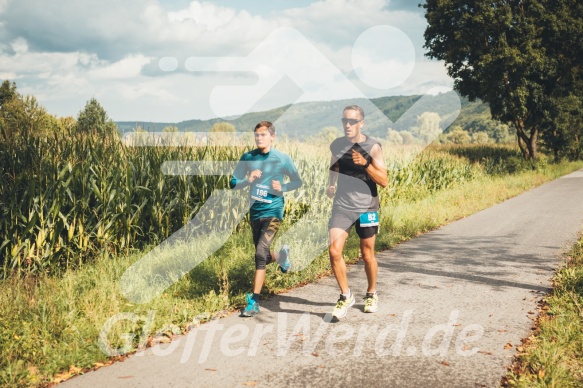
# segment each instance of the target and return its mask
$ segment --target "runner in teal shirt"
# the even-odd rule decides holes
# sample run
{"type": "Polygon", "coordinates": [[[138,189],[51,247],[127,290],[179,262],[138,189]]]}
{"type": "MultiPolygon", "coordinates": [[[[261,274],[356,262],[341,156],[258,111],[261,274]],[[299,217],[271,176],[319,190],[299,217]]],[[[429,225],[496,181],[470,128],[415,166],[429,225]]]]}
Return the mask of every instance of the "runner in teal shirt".
{"type": "Polygon", "coordinates": [[[296,168],[289,156],[272,148],[272,144],[275,140],[275,127],[269,121],[262,121],[256,125],[254,132],[257,149],[244,153],[236,167],[230,182],[230,189],[239,189],[250,187],[251,206],[250,211],[251,224],[255,249],[255,260],[256,268],[253,285],[253,292],[246,295],[247,305],[241,313],[242,317],[252,317],[259,313],[259,297],[265,279],[266,265],[277,261],[282,272],[286,273],[291,265],[289,258],[289,248],[285,244],[278,253],[272,252],[270,247],[283,219],[284,211],[284,202],[283,193],[299,188],[302,183],[296,168]],[[291,180],[287,183],[283,183],[285,175],[291,180]]]}

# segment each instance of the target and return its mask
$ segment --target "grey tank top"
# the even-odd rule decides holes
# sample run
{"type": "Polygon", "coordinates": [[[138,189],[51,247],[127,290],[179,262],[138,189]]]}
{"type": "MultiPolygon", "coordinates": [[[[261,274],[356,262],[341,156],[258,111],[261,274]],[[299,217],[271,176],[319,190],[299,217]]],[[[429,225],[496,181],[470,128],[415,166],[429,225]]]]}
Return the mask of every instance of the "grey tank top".
{"type": "Polygon", "coordinates": [[[336,139],[331,143],[330,148],[332,155],[332,166],[337,164],[339,171],[336,194],[334,200],[334,207],[346,210],[360,212],[375,211],[379,211],[379,198],[376,184],[365,171],[364,167],[354,164],[352,157],[352,150],[359,152],[369,162],[373,161],[370,155],[372,147],[376,144],[381,145],[376,139],[366,136],[365,141],[358,143],[352,143],[345,137],[341,137],[336,139]]]}

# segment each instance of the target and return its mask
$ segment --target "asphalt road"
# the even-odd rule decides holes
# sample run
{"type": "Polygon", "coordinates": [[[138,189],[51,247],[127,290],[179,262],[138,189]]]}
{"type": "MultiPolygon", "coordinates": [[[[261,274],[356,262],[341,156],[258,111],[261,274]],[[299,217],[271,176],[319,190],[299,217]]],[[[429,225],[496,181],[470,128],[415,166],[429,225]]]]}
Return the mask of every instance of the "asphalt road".
{"type": "Polygon", "coordinates": [[[498,385],[523,338],[528,336],[536,314],[537,301],[551,288],[550,279],[562,261],[562,254],[570,248],[583,228],[583,170],[579,170],[493,207],[377,254],[379,265],[379,311],[373,315],[362,312],[366,280],[362,263],[350,266],[349,281],[358,301],[341,322],[329,322],[329,315],[339,293],[334,277],[329,277],[270,299],[261,303],[262,313],[254,319],[243,319],[234,314],[203,324],[169,344],[155,346],[128,359],[72,379],[62,384],[66,387],[106,386],[111,387],[289,387],[333,386],[338,387],[494,387],[498,385]]]}

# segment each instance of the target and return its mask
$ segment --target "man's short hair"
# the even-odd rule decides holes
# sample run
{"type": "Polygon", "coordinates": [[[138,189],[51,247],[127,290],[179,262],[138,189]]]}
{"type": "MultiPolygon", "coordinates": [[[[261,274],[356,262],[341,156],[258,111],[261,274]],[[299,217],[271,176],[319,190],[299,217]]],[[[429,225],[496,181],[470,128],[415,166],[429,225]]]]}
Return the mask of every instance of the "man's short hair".
{"type": "Polygon", "coordinates": [[[347,110],[354,110],[358,111],[361,117],[361,120],[364,120],[365,116],[363,109],[360,106],[356,105],[349,105],[344,108],[343,112],[347,110]]]}
{"type": "Polygon", "coordinates": [[[260,121],[255,127],[254,132],[258,129],[262,127],[266,127],[272,136],[273,135],[275,134],[275,127],[271,122],[267,121],[260,121]]]}

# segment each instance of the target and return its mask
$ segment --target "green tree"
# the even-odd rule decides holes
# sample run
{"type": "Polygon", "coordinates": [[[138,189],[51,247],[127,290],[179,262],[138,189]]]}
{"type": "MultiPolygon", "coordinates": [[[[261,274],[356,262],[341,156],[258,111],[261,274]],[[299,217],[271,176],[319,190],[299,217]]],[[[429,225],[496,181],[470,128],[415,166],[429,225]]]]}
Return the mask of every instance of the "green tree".
{"type": "Polygon", "coordinates": [[[226,122],[215,122],[212,127],[209,135],[207,139],[207,145],[224,145],[228,144],[232,145],[236,145],[236,129],[234,125],[230,123],[226,122]]]}
{"type": "Polygon", "coordinates": [[[46,112],[45,108],[40,105],[34,96],[21,96],[17,91],[15,83],[4,81],[0,87],[0,136],[6,141],[19,141],[26,142],[29,136],[36,136],[45,135],[54,131],[58,126],[56,118],[46,112]]]}
{"type": "Polygon", "coordinates": [[[510,131],[510,127],[506,124],[498,122],[491,121],[490,129],[488,132],[490,137],[491,137],[498,143],[510,143],[514,141],[515,137],[510,131]]]}
{"type": "Polygon", "coordinates": [[[4,104],[13,99],[19,97],[19,96],[16,90],[17,90],[16,84],[14,82],[10,83],[10,81],[6,80],[5,79],[0,87],[0,108],[1,110],[4,105],[4,104]]]}
{"type": "Polygon", "coordinates": [[[407,131],[400,131],[399,133],[403,142],[402,144],[407,145],[415,144],[415,139],[411,132],[407,131]]]}
{"type": "Polygon", "coordinates": [[[391,144],[398,145],[402,145],[404,141],[403,138],[399,132],[390,128],[387,131],[387,139],[391,144]]]}
{"type": "Polygon", "coordinates": [[[543,138],[545,146],[558,159],[566,157],[570,159],[580,159],[583,155],[583,88],[583,47],[581,43],[583,39],[583,3],[579,1],[569,0],[546,1],[545,14],[540,23],[543,30],[542,38],[548,57],[554,59],[554,63],[557,68],[557,81],[546,91],[550,96],[543,125],[543,138]]]}
{"type": "Polygon", "coordinates": [[[487,133],[485,132],[476,132],[472,134],[472,141],[473,143],[482,144],[486,144],[489,142],[489,138],[487,133]]]}
{"type": "Polygon", "coordinates": [[[549,130],[556,118],[548,108],[556,102],[555,97],[572,88],[573,77],[565,75],[566,70],[573,67],[578,59],[562,59],[566,55],[581,58],[582,25],[581,18],[583,3],[572,0],[551,1],[547,0],[498,0],[483,2],[460,0],[427,0],[424,5],[428,26],[425,32],[425,44],[429,57],[445,61],[448,73],[454,80],[455,89],[472,101],[480,99],[489,104],[492,117],[515,126],[518,144],[525,158],[536,160],[537,156],[537,141],[541,130],[549,130]],[[570,12],[576,16],[569,16],[575,25],[568,28],[557,26],[557,20],[570,12]]]}
{"type": "Polygon", "coordinates": [[[12,133],[14,130],[10,121],[13,114],[12,110],[14,105],[13,101],[17,99],[19,96],[16,90],[16,83],[5,80],[0,87],[0,134],[4,140],[11,139],[13,134],[12,133]],[[12,107],[8,106],[12,105],[12,107]]]}
{"type": "Polygon", "coordinates": [[[557,111],[552,121],[549,121],[549,130],[543,132],[542,137],[546,147],[554,156],[555,160],[566,158],[574,160],[583,158],[583,103],[582,99],[573,94],[556,99],[556,104],[552,107],[557,111]]]}
{"type": "Polygon", "coordinates": [[[460,126],[456,126],[448,133],[446,134],[446,138],[447,142],[457,144],[465,144],[470,143],[471,139],[471,137],[467,131],[465,130],[460,126]]]}
{"type": "Polygon", "coordinates": [[[113,131],[116,127],[115,123],[109,118],[105,110],[95,98],[91,98],[86,104],[83,110],[78,114],[77,123],[77,130],[82,132],[89,133],[93,132],[100,133],[108,133],[113,131]]]}
{"type": "Polygon", "coordinates": [[[230,123],[226,122],[215,122],[212,127],[210,131],[211,132],[217,132],[221,133],[226,132],[231,133],[236,131],[236,129],[234,125],[230,123]]]}
{"type": "Polygon", "coordinates": [[[417,126],[412,128],[412,133],[417,139],[422,141],[423,143],[428,144],[435,140],[441,134],[440,123],[441,118],[439,114],[435,112],[422,112],[417,118],[417,126]]]}

